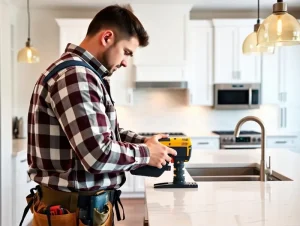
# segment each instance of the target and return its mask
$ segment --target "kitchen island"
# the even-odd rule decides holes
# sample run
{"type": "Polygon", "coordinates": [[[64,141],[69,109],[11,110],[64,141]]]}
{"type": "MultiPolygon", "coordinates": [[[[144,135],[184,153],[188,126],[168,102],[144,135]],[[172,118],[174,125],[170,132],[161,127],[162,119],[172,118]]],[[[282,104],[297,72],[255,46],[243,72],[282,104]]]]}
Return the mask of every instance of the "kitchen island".
{"type": "MultiPolygon", "coordinates": [[[[269,181],[265,182],[255,181],[230,181],[198,182],[198,188],[186,189],[154,189],[152,184],[163,182],[171,182],[173,178],[173,171],[164,172],[162,176],[158,178],[147,178],[145,181],[145,199],[148,222],[149,226],[233,226],[300,226],[300,155],[285,149],[266,149],[266,162],[271,155],[271,164],[273,171],[285,176],[293,181],[269,181]]],[[[245,167],[260,164],[260,150],[248,149],[242,150],[220,150],[216,151],[206,150],[193,150],[191,160],[185,164],[187,170],[192,167],[221,167],[236,166],[245,167]]],[[[193,181],[192,177],[186,172],[185,177],[188,182],[193,181]]]]}

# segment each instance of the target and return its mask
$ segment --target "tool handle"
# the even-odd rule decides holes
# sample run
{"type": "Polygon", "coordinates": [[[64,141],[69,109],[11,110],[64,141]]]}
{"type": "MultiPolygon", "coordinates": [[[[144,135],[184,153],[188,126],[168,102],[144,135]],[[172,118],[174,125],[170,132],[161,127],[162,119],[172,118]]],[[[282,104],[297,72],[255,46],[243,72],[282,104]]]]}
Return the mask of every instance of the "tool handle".
{"type": "Polygon", "coordinates": [[[131,170],[130,173],[133,175],[143,176],[152,177],[158,177],[162,175],[164,171],[169,171],[171,170],[171,166],[167,165],[170,163],[166,162],[168,163],[160,169],[156,167],[150,166],[144,166],[139,168],[135,170],[131,170]]]}

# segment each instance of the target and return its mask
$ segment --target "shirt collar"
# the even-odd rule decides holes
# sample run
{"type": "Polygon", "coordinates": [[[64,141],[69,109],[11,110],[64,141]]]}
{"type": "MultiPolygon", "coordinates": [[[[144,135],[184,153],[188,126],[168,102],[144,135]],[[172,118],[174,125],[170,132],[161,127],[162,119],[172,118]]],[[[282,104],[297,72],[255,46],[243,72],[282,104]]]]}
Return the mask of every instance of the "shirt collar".
{"type": "Polygon", "coordinates": [[[77,55],[82,58],[82,59],[88,63],[103,77],[107,76],[109,73],[109,72],[94,56],[89,52],[81,47],[70,43],[66,46],[65,53],[72,53],[77,55]]]}

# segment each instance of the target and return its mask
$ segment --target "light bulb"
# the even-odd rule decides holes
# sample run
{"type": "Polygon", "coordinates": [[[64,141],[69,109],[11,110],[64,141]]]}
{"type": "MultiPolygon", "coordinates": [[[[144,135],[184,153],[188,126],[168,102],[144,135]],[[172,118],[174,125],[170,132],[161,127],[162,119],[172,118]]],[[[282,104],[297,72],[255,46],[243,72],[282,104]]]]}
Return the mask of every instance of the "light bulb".
{"type": "Polygon", "coordinates": [[[281,16],[278,16],[277,27],[277,35],[280,36],[282,35],[282,21],[281,16]]]}

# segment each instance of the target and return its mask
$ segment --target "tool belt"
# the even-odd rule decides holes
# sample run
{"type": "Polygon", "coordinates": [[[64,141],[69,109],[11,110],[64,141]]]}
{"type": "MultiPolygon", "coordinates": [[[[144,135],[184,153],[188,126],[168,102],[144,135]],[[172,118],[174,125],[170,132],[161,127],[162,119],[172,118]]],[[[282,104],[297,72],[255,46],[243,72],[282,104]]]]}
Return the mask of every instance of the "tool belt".
{"type": "Polygon", "coordinates": [[[123,206],[120,200],[121,190],[104,190],[96,191],[74,192],[64,192],[51,189],[42,185],[37,185],[36,187],[31,189],[29,194],[26,198],[28,204],[25,209],[19,226],[21,226],[29,210],[33,213],[33,219],[32,226],[107,226],[114,226],[114,218],[113,207],[115,207],[115,211],[117,216],[117,220],[120,221],[121,217],[118,205],[119,203],[123,210],[123,221],[125,217],[123,206]]]}

